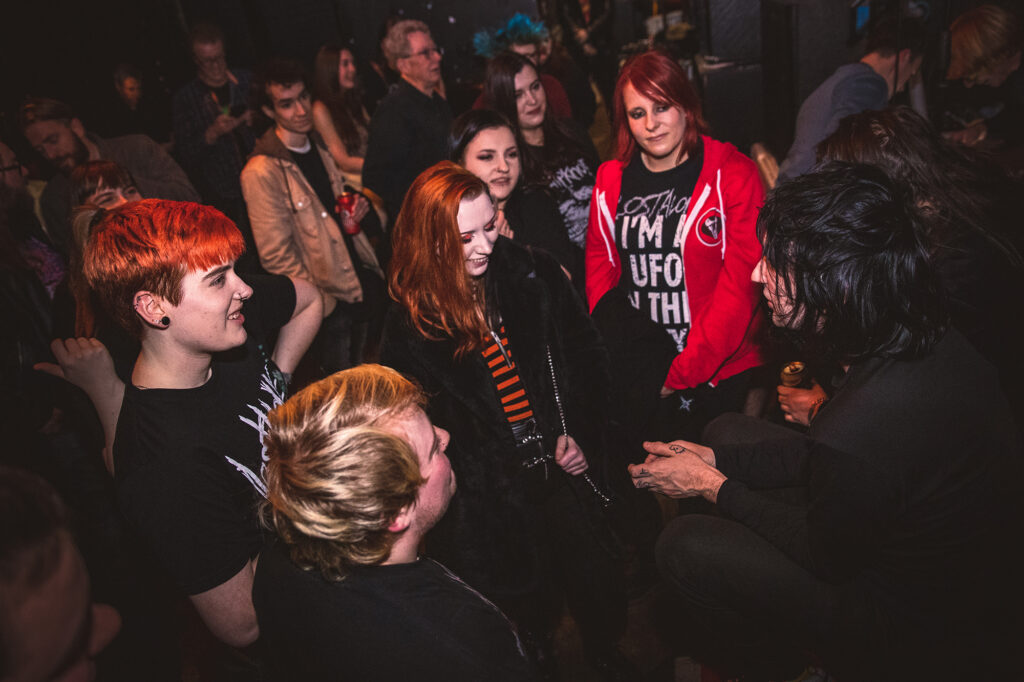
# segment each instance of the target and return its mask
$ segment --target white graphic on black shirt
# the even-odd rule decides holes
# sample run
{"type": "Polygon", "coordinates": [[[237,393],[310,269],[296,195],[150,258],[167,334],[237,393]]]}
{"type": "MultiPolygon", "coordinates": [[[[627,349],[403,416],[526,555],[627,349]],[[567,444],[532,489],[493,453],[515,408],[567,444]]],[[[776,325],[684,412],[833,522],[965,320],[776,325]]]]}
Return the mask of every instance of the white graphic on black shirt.
{"type": "Polygon", "coordinates": [[[559,210],[563,218],[570,239],[573,243],[582,248],[585,242],[587,224],[589,217],[589,207],[594,185],[594,177],[584,159],[579,159],[576,164],[564,167],[553,173],[549,185],[558,198],[559,210]]]}
{"type": "Polygon", "coordinates": [[[679,351],[683,351],[690,325],[690,312],[685,290],[684,271],[681,244],[684,232],[679,228],[690,202],[690,195],[678,196],[674,188],[648,195],[624,198],[617,217],[618,229],[617,245],[627,261],[631,288],[629,299],[632,305],[658,323],[671,335],[679,351]]]}
{"type": "Polygon", "coordinates": [[[271,410],[284,402],[284,391],[278,389],[272,376],[269,368],[265,363],[260,382],[260,398],[257,405],[248,404],[247,408],[252,411],[253,419],[240,414],[238,419],[252,427],[257,431],[261,445],[261,456],[260,469],[258,474],[243,464],[229,457],[225,457],[253,486],[262,497],[266,498],[267,492],[265,481],[265,471],[267,460],[265,438],[268,427],[267,416],[271,410]]]}

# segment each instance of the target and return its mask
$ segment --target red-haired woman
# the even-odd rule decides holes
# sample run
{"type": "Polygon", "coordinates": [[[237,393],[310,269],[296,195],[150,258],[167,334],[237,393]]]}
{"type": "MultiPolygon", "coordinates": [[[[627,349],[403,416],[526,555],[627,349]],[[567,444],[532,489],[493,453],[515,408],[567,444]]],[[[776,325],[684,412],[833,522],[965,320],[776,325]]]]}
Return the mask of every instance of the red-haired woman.
{"type": "Polygon", "coordinates": [[[666,54],[652,50],[634,57],[621,69],[614,95],[618,155],[600,167],[591,206],[586,245],[586,284],[588,301],[599,329],[605,333],[621,385],[619,418],[660,437],[698,436],[703,424],[721,412],[742,410],[746,398],[749,371],[763,361],[754,333],[760,328],[759,289],[749,278],[762,253],[754,227],[764,193],[755,165],[732,146],[701,134],[706,130],[698,99],[680,66],[666,54]],[[664,398],[679,390],[682,394],[670,400],[657,401],[658,390],[664,398]]]}
{"type": "Polygon", "coordinates": [[[265,490],[261,472],[266,413],[284,399],[287,373],[292,372],[317,331],[321,315],[320,295],[311,283],[282,277],[251,278],[253,286],[239,278],[232,267],[245,246],[237,226],[216,209],[189,203],[145,199],[96,214],[83,258],[85,278],[112,319],[141,341],[141,349],[124,392],[114,449],[116,492],[122,514],[163,568],[189,598],[216,637],[233,646],[246,646],[256,639],[258,630],[251,599],[253,568],[263,540],[255,508],[265,490]],[[276,333],[276,345],[267,342],[276,333]]]}
{"type": "Polygon", "coordinates": [[[497,235],[494,204],[483,181],[451,162],[441,162],[421,174],[409,189],[395,227],[391,292],[399,304],[386,324],[381,361],[417,379],[431,398],[428,412],[433,422],[453,435],[448,451],[459,487],[444,518],[427,538],[427,551],[496,603],[519,625],[520,634],[542,667],[557,620],[562,590],[581,629],[587,653],[598,666],[624,663],[614,646],[625,626],[625,597],[621,572],[599,505],[604,494],[602,455],[608,363],[600,340],[578,296],[554,259],[497,235]]]}

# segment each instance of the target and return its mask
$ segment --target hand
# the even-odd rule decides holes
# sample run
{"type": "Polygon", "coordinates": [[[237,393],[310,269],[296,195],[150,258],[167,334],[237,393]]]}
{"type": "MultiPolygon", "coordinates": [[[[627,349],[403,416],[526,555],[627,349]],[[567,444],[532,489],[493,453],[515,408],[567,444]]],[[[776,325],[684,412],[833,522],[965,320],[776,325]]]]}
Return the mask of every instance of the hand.
{"type": "Polygon", "coordinates": [[[987,137],[987,127],[983,120],[960,130],[944,132],[942,136],[948,140],[967,146],[975,146],[987,137]]]}
{"type": "Polygon", "coordinates": [[[590,42],[583,44],[583,51],[586,56],[591,57],[598,55],[598,51],[590,42]]]}
{"type": "Polygon", "coordinates": [[[628,469],[636,488],[648,488],[669,497],[678,498],[702,496],[712,502],[716,502],[719,489],[727,478],[713,466],[714,454],[711,449],[684,441],[675,441],[671,443],[645,442],[644,447],[650,454],[642,464],[630,465],[628,469]]]}
{"type": "Polygon", "coordinates": [[[35,369],[64,379],[83,390],[91,396],[119,382],[116,375],[112,359],[109,352],[101,342],[94,338],[71,338],[66,340],[56,339],[52,341],[51,348],[58,364],[46,363],[36,363],[35,369]]]}
{"type": "Polygon", "coordinates": [[[357,222],[361,221],[363,217],[366,216],[370,209],[370,203],[363,195],[358,195],[352,214],[352,218],[357,222]]]}
{"type": "Polygon", "coordinates": [[[555,460],[558,465],[569,474],[575,476],[583,473],[590,467],[584,454],[572,437],[562,435],[558,437],[556,444],[555,460]]]}
{"type": "Polygon", "coordinates": [[[578,28],[575,32],[575,38],[578,43],[583,44],[587,42],[588,38],[588,31],[582,28],[578,28]]]}
{"type": "Polygon", "coordinates": [[[667,385],[663,385],[659,391],[659,395],[662,399],[668,397],[674,393],[676,389],[670,389],[667,385]]]}
{"type": "Polygon", "coordinates": [[[509,239],[514,239],[514,231],[510,226],[504,213],[502,210],[498,210],[496,215],[495,224],[499,234],[509,239]]]}
{"type": "Polygon", "coordinates": [[[828,398],[823,388],[815,381],[810,389],[781,386],[777,386],[778,399],[786,421],[808,426],[819,408],[828,398]]]}
{"type": "Polygon", "coordinates": [[[205,139],[208,144],[212,144],[222,136],[232,131],[239,123],[241,119],[237,119],[227,114],[219,114],[207,129],[205,133],[205,139]]]}

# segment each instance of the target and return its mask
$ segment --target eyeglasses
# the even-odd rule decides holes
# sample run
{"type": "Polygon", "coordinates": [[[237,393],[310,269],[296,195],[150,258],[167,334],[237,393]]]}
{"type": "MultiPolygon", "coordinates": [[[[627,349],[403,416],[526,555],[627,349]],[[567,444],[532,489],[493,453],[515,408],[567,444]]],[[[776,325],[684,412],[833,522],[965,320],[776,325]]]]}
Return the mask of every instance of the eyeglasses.
{"type": "Polygon", "coordinates": [[[5,172],[16,170],[20,170],[21,166],[16,159],[15,159],[11,165],[4,166],[0,167],[0,173],[5,172]]]}
{"type": "Polygon", "coordinates": [[[434,47],[429,47],[414,53],[406,55],[402,58],[408,58],[421,57],[428,58],[435,53],[440,56],[443,56],[444,52],[443,48],[434,47]]]}

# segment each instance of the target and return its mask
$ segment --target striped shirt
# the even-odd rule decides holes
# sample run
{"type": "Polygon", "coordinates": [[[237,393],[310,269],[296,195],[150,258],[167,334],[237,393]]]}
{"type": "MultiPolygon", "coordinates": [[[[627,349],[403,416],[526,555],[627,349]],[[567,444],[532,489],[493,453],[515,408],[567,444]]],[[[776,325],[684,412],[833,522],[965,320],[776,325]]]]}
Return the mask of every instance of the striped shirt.
{"type": "Polygon", "coordinates": [[[500,341],[501,347],[494,339],[494,332],[491,341],[481,352],[494,380],[500,401],[507,419],[512,424],[533,417],[533,412],[523,384],[518,373],[517,365],[513,360],[504,326],[502,325],[496,335],[500,341]]]}

